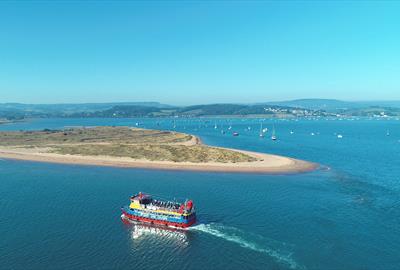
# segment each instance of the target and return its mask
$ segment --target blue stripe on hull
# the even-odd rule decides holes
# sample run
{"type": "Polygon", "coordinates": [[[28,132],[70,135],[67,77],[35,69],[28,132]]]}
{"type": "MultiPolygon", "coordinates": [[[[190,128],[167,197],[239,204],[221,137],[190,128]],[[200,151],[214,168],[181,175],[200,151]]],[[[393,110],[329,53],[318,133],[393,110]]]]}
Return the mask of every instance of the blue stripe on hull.
{"type": "Polygon", "coordinates": [[[195,214],[190,215],[188,219],[184,219],[183,216],[171,216],[164,214],[156,213],[154,212],[142,211],[134,209],[124,208],[124,209],[128,214],[137,216],[156,220],[160,220],[177,223],[189,223],[195,218],[195,214]]]}

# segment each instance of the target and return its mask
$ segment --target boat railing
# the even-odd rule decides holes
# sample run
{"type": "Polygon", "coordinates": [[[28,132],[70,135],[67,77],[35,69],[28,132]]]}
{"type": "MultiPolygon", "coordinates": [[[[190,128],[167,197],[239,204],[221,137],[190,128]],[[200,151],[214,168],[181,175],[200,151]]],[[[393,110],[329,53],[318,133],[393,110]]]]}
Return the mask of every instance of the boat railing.
{"type": "Polygon", "coordinates": [[[164,211],[173,212],[179,213],[179,208],[173,207],[167,207],[154,204],[151,204],[145,208],[149,209],[158,210],[164,211]]]}
{"type": "MultiPolygon", "coordinates": [[[[143,209],[150,210],[154,210],[152,211],[158,210],[163,211],[176,213],[181,214],[180,209],[181,208],[173,207],[167,207],[151,203],[149,204],[142,204],[139,206],[143,209]]],[[[125,206],[121,209],[126,211],[130,209],[130,207],[129,206],[125,206]]],[[[184,210],[183,213],[189,213],[194,212],[194,208],[190,211],[184,210]]]]}

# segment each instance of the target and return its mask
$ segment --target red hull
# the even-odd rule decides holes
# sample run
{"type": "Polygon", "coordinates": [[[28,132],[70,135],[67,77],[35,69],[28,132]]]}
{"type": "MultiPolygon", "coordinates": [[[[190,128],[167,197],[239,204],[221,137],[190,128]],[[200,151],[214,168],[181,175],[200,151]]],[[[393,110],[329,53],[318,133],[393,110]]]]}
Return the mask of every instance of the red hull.
{"type": "Polygon", "coordinates": [[[194,224],[197,221],[194,219],[188,223],[178,223],[161,220],[152,219],[148,218],[141,217],[133,215],[131,215],[125,212],[123,212],[123,216],[129,220],[133,221],[137,221],[147,223],[156,225],[160,225],[178,228],[187,228],[194,224]]]}

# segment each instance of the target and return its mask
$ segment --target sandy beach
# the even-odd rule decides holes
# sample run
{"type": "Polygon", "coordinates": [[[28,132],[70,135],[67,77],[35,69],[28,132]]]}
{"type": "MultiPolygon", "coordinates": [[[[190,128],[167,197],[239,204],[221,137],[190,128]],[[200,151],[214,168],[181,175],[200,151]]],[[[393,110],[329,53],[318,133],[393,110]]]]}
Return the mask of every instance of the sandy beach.
{"type": "Polygon", "coordinates": [[[138,168],[176,170],[200,171],[217,172],[231,172],[254,173],[284,174],[289,173],[295,173],[311,171],[317,168],[317,164],[292,158],[268,154],[245,151],[234,149],[228,149],[243,153],[257,158],[257,161],[249,162],[226,163],[212,162],[199,163],[183,162],[161,161],[153,161],[138,159],[133,159],[128,157],[98,156],[65,155],[63,154],[47,153],[47,148],[30,148],[10,147],[0,146],[0,157],[8,159],[27,160],[40,162],[61,163],[67,164],[88,165],[105,166],[138,168]]]}

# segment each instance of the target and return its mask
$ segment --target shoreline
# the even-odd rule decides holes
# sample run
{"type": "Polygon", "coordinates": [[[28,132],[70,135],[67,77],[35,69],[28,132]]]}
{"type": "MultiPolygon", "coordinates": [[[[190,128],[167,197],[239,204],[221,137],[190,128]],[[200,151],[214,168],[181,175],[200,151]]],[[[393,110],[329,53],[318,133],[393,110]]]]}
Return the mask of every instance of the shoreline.
{"type": "MultiPolygon", "coordinates": [[[[217,147],[215,148],[225,149],[238,152],[257,158],[257,161],[247,162],[228,163],[210,162],[200,163],[184,162],[162,161],[152,161],[141,159],[134,159],[127,157],[99,156],[88,156],[48,153],[40,152],[40,148],[35,148],[25,149],[18,147],[8,147],[0,146],[0,158],[40,162],[66,164],[102,166],[130,168],[155,169],[166,170],[194,171],[211,172],[242,173],[288,174],[312,171],[318,168],[318,164],[310,162],[287,157],[269,154],[227,148],[217,147]]],[[[201,140],[195,136],[192,136],[196,138],[197,143],[201,143],[201,140]]]]}

